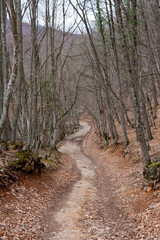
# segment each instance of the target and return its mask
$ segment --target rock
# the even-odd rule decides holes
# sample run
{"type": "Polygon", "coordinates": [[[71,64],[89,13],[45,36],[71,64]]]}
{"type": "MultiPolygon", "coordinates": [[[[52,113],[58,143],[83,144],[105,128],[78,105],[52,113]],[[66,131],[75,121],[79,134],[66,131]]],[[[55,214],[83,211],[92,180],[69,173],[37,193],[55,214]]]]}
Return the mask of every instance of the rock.
{"type": "Polygon", "coordinates": [[[149,167],[144,168],[144,172],[143,173],[144,177],[148,180],[157,181],[157,183],[160,179],[160,164],[158,163],[153,163],[148,166],[149,167]]]}
{"type": "Polygon", "coordinates": [[[152,210],[153,208],[153,204],[151,204],[150,206],[149,204],[149,209],[152,210]]]}

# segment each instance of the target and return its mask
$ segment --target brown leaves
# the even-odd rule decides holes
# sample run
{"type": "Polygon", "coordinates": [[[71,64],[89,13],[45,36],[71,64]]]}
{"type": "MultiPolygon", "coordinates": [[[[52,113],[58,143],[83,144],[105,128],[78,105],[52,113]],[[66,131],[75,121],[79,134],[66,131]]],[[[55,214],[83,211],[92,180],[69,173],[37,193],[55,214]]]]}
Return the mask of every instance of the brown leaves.
{"type": "MultiPolygon", "coordinates": [[[[99,196],[102,203],[102,210],[101,214],[105,220],[106,227],[107,226],[111,225],[111,232],[101,239],[143,239],[147,240],[154,239],[160,239],[159,225],[160,219],[160,190],[154,191],[150,189],[150,190],[146,192],[140,188],[143,180],[142,169],[143,169],[139,147],[135,140],[135,134],[131,131],[129,135],[131,143],[126,149],[125,157],[121,153],[122,146],[115,147],[110,145],[107,150],[99,148],[99,140],[94,140],[98,137],[94,134],[94,130],[92,130],[91,134],[85,141],[83,146],[87,155],[92,157],[94,165],[99,166],[100,170],[97,171],[97,183],[99,187],[99,196]],[[114,218],[116,205],[120,210],[119,216],[120,222],[114,218]],[[126,227],[128,226],[123,235],[122,230],[126,227]],[[112,201],[108,199],[112,194],[112,201]],[[114,232],[116,230],[117,237],[114,232]],[[131,235],[128,235],[130,231],[131,235]]],[[[157,139],[151,140],[151,152],[156,154],[159,147],[159,138],[160,134],[159,132],[160,128],[158,128],[156,135],[157,139]],[[152,142],[154,140],[155,146],[152,142]]]]}
{"type": "Polygon", "coordinates": [[[0,237],[3,239],[30,239],[35,240],[45,239],[43,235],[45,231],[45,226],[44,217],[48,209],[53,203],[53,207],[60,196],[59,195],[63,189],[65,185],[70,183],[76,178],[72,171],[73,170],[72,161],[65,157],[62,158],[63,165],[58,172],[47,173],[40,176],[25,176],[21,177],[21,181],[12,185],[9,190],[1,192],[0,209],[0,237]],[[66,171],[67,166],[70,168],[66,171]]]}

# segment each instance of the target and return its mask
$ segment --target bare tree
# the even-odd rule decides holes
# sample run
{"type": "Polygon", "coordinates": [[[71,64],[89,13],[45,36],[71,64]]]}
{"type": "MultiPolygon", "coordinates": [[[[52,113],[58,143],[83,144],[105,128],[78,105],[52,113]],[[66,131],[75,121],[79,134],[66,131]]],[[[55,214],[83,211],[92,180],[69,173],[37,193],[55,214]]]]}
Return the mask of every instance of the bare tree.
{"type": "Polygon", "coordinates": [[[21,0],[17,0],[17,26],[18,44],[19,49],[18,54],[18,75],[16,87],[16,97],[14,109],[14,117],[12,127],[12,134],[11,139],[14,143],[16,139],[16,132],[17,128],[18,120],[20,116],[20,109],[21,99],[22,83],[24,79],[23,59],[23,41],[22,24],[22,15],[21,4],[21,0]]]}
{"type": "Polygon", "coordinates": [[[1,29],[2,23],[1,12],[2,6],[2,2],[0,2],[0,117],[1,117],[3,109],[3,94],[4,90],[3,85],[3,57],[2,42],[2,27],[1,29]]]}
{"type": "Polygon", "coordinates": [[[17,33],[17,29],[16,14],[13,1],[12,0],[8,0],[7,2],[8,12],[9,10],[10,19],[12,24],[12,28],[14,47],[14,51],[12,67],[12,72],[8,83],[6,87],[4,92],[3,105],[3,110],[0,121],[0,134],[1,136],[2,132],[5,122],[7,118],[9,106],[11,94],[12,94],[13,87],[15,83],[17,75],[18,57],[17,59],[18,49],[18,44],[17,33]]]}

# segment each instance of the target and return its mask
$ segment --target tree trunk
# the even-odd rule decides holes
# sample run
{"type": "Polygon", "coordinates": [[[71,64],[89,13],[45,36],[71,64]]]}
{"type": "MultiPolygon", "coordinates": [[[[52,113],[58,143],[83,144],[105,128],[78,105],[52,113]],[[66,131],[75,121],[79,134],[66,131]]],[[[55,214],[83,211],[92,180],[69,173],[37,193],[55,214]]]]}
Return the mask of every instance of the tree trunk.
{"type": "Polygon", "coordinates": [[[12,71],[11,76],[7,85],[7,87],[5,90],[4,95],[3,108],[3,112],[0,121],[0,137],[2,133],[2,131],[4,127],[8,112],[10,102],[10,98],[12,93],[13,87],[15,83],[17,76],[17,69],[18,61],[17,57],[18,49],[17,32],[16,14],[14,9],[14,5],[12,0],[8,0],[7,2],[9,11],[10,11],[11,20],[12,24],[13,39],[14,45],[14,51],[13,58],[12,71]]]}
{"type": "Polygon", "coordinates": [[[2,51],[3,53],[2,46],[2,33],[1,29],[2,31],[1,27],[2,25],[1,16],[2,2],[0,2],[0,119],[2,114],[3,108],[3,95],[4,91],[3,80],[3,58],[2,51]]]}
{"type": "Polygon", "coordinates": [[[16,93],[17,91],[16,97],[14,109],[14,117],[12,127],[12,132],[11,139],[14,143],[16,139],[16,133],[19,116],[20,107],[21,99],[21,94],[22,88],[21,90],[22,85],[22,81],[24,80],[23,62],[23,40],[22,25],[22,21],[21,4],[21,0],[18,0],[17,3],[17,25],[18,43],[19,48],[18,55],[18,75],[17,84],[16,93]]]}
{"type": "Polygon", "coordinates": [[[155,18],[156,22],[156,26],[157,40],[157,45],[158,59],[159,71],[160,73],[160,27],[159,29],[160,23],[160,5],[159,0],[155,0],[155,5],[156,19],[155,18]]]}
{"type": "MultiPolygon", "coordinates": [[[[111,0],[109,1],[110,7],[111,20],[109,22],[110,33],[110,37],[112,42],[113,51],[115,56],[116,65],[116,69],[118,81],[119,98],[120,100],[120,107],[121,125],[123,133],[124,141],[125,146],[127,146],[129,142],[127,134],[125,119],[124,114],[124,110],[123,106],[124,106],[123,102],[122,93],[121,80],[120,73],[119,60],[117,48],[115,33],[115,26],[113,17],[113,13],[111,0]]],[[[106,7],[108,19],[110,19],[109,14],[108,8],[106,2],[106,7]]]]}

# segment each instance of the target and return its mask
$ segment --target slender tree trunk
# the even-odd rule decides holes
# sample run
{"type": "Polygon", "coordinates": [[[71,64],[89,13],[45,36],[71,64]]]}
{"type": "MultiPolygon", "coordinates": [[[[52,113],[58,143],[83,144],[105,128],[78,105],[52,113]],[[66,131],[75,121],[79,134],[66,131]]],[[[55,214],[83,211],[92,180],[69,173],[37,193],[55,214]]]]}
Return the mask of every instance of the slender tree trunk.
{"type": "Polygon", "coordinates": [[[159,72],[160,70],[160,27],[159,29],[160,23],[160,4],[159,0],[155,0],[155,5],[156,19],[156,26],[157,40],[157,46],[158,58],[159,72]]]}
{"type": "Polygon", "coordinates": [[[3,108],[3,95],[4,91],[3,80],[3,55],[2,51],[3,53],[2,46],[2,30],[1,26],[2,26],[1,16],[2,2],[0,2],[0,119],[2,114],[3,108]]]}
{"type": "Polygon", "coordinates": [[[37,39],[37,0],[32,0],[31,3],[31,25],[32,43],[32,70],[31,74],[32,78],[31,78],[33,91],[32,102],[32,113],[30,111],[30,115],[31,113],[32,115],[32,122],[29,123],[32,125],[32,138],[31,143],[32,141],[32,147],[34,148],[38,139],[38,119],[37,106],[38,100],[37,96],[38,92],[37,83],[37,76],[39,65],[39,57],[37,39]]]}
{"type": "MultiPolygon", "coordinates": [[[[153,139],[150,126],[147,113],[146,109],[145,100],[145,99],[142,87],[142,78],[140,75],[139,86],[139,96],[140,102],[141,114],[143,118],[145,127],[147,134],[146,141],[147,143],[147,140],[151,140],[153,139]]],[[[141,76],[141,73],[140,74],[141,76]]]]}
{"type": "MultiPolygon", "coordinates": [[[[148,88],[151,89],[153,102],[153,107],[154,111],[153,114],[153,118],[156,119],[157,117],[157,105],[158,107],[157,92],[156,87],[155,80],[153,76],[154,75],[152,75],[148,77],[148,88]]],[[[151,73],[153,68],[152,64],[151,63],[150,70],[151,73]]],[[[149,59],[149,63],[151,61],[150,57],[149,59]]]]}
{"type": "Polygon", "coordinates": [[[19,116],[20,108],[21,99],[22,83],[24,79],[23,63],[23,41],[22,24],[21,6],[21,0],[18,0],[17,3],[17,25],[18,43],[19,48],[18,55],[18,72],[17,87],[17,91],[15,103],[14,112],[14,117],[12,127],[12,132],[11,139],[14,143],[16,139],[16,133],[19,116]]]}
{"type": "MultiPolygon", "coordinates": [[[[6,30],[7,12],[7,2],[4,0],[2,0],[1,3],[1,16],[2,30],[1,34],[2,38],[1,37],[2,42],[2,46],[3,64],[3,99],[4,97],[4,93],[6,90],[9,79],[9,54],[7,48],[6,30]]],[[[6,140],[10,134],[10,124],[8,114],[7,112],[6,117],[6,123],[3,128],[1,138],[2,140],[6,140]]]]}
{"type": "Polygon", "coordinates": [[[0,121],[0,135],[2,134],[2,130],[3,130],[8,113],[9,106],[10,102],[10,98],[12,93],[13,87],[15,83],[17,76],[17,69],[18,61],[17,57],[18,49],[17,30],[16,14],[15,12],[14,5],[12,0],[8,0],[7,2],[9,11],[10,11],[10,14],[12,22],[13,39],[14,45],[14,51],[13,58],[12,71],[11,76],[7,85],[7,87],[5,90],[4,94],[3,111],[0,121]]]}
{"type": "Polygon", "coordinates": [[[58,127],[59,129],[56,117],[56,114],[54,110],[53,112],[53,132],[52,143],[51,144],[52,148],[55,148],[56,147],[58,132],[58,127]]]}
{"type": "Polygon", "coordinates": [[[31,146],[32,144],[33,139],[32,138],[32,131],[33,125],[32,127],[32,122],[33,116],[32,118],[33,104],[33,91],[32,76],[33,60],[33,51],[31,54],[31,65],[30,80],[30,86],[29,93],[28,106],[29,104],[28,111],[28,121],[27,126],[28,126],[27,130],[28,128],[28,132],[27,136],[28,134],[27,141],[27,146],[31,146]]]}
{"type": "Polygon", "coordinates": [[[9,60],[8,59],[9,57],[7,49],[6,31],[6,27],[7,13],[7,7],[6,3],[7,4],[6,0],[2,0],[1,2],[2,6],[1,13],[2,11],[1,17],[2,15],[2,20],[1,18],[2,24],[2,39],[3,55],[3,67],[4,71],[2,72],[4,72],[3,76],[4,84],[4,90],[6,90],[9,79],[9,73],[8,64],[9,60]]]}
{"type": "Polygon", "coordinates": [[[53,3],[52,14],[51,20],[52,18],[51,25],[50,34],[51,52],[51,67],[52,85],[52,89],[51,94],[52,92],[53,109],[52,120],[52,124],[53,128],[52,133],[52,140],[51,144],[52,148],[55,148],[57,139],[58,128],[57,117],[56,111],[57,113],[56,107],[57,109],[56,102],[56,90],[55,73],[55,27],[56,9],[56,2],[58,1],[54,1],[53,3]]]}

